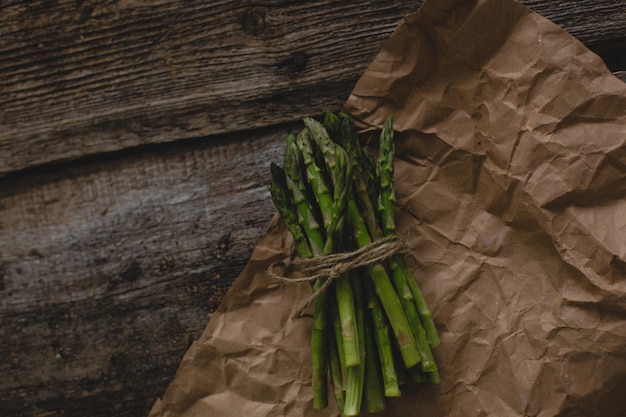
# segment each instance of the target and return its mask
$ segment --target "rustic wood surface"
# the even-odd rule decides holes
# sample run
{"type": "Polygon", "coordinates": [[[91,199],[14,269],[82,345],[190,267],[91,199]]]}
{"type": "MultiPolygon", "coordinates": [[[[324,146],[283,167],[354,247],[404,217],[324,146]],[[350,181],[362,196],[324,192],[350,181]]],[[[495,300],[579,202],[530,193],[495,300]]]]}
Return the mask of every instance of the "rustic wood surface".
{"type": "MultiPolygon", "coordinates": [[[[347,96],[359,74],[364,70],[403,15],[417,9],[415,1],[357,2],[269,2],[235,1],[192,2],[184,0],[138,1],[8,1],[0,6],[0,124],[0,174],[37,165],[102,153],[150,143],[165,142],[273,125],[324,109],[338,107],[347,96]]],[[[606,53],[617,47],[626,47],[626,8],[623,1],[572,0],[548,1],[529,0],[527,4],[569,31],[592,48],[606,53]]]]}
{"type": "MultiPolygon", "coordinates": [[[[8,0],[0,3],[0,337],[0,416],[143,416],[168,385],[189,343],[200,335],[225,292],[241,270],[274,212],[266,189],[269,162],[280,160],[284,135],[298,126],[300,117],[339,108],[361,74],[404,15],[417,10],[419,2],[233,1],[196,2],[179,0],[143,1],[8,0]]],[[[604,58],[610,69],[626,81],[626,8],[623,1],[595,0],[529,0],[524,3],[568,30],[604,58]]]]}

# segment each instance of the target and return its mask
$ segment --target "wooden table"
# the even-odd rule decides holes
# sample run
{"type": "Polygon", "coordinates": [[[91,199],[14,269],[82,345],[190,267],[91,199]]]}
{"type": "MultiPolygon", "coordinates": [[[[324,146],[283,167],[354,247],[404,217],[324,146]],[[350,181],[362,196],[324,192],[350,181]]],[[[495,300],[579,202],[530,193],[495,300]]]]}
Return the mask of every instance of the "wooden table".
{"type": "MultiPolygon", "coordinates": [[[[357,80],[404,15],[417,10],[419,1],[308,2],[200,1],[7,0],[0,3],[0,335],[0,416],[143,416],[168,385],[189,343],[200,335],[223,296],[248,259],[274,212],[266,187],[269,161],[280,161],[285,133],[300,127],[300,118],[339,109],[357,80]]],[[[625,80],[626,60],[626,4],[619,0],[531,0],[523,2],[569,31],[605,59],[609,68],[625,80]]]]}

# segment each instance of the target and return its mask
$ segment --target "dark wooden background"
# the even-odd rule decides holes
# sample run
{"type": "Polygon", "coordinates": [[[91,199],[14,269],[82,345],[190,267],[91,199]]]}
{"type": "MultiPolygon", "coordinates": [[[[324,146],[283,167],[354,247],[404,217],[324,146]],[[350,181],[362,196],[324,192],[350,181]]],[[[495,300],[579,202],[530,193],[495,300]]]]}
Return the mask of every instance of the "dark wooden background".
{"type": "MultiPolygon", "coordinates": [[[[144,416],[169,384],[189,343],[200,335],[223,296],[248,259],[274,212],[266,187],[269,162],[281,160],[285,133],[300,127],[299,118],[339,109],[357,80],[404,15],[417,10],[419,1],[327,1],[45,0],[1,0],[0,13],[0,416],[144,416]]],[[[523,3],[566,29],[601,56],[616,75],[626,78],[626,3],[621,0],[530,0],[523,3]]]]}

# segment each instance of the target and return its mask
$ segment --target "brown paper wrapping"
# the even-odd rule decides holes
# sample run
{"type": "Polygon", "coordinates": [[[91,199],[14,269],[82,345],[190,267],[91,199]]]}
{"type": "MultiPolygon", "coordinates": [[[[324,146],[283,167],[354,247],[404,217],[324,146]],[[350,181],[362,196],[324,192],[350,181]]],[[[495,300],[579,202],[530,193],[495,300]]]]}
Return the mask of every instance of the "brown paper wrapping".
{"type": "MultiPolygon", "coordinates": [[[[435,349],[442,382],[437,386],[422,387],[387,401],[387,410],[380,416],[587,416],[622,417],[626,414],[626,100],[626,85],[611,75],[600,59],[567,33],[514,0],[455,1],[428,0],[418,12],[405,18],[363,75],[344,106],[365,130],[376,131],[391,113],[394,117],[397,149],[396,176],[399,232],[411,247],[407,259],[428,302],[440,332],[441,345],[435,349]]],[[[322,411],[312,409],[310,387],[310,319],[291,319],[296,307],[311,293],[308,284],[278,285],[264,277],[265,268],[276,260],[290,261],[294,245],[277,216],[257,245],[252,258],[226,296],[201,338],[188,350],[170,387],[152,409],[149,417],[337,416],[334,405],[322,411]]]]}

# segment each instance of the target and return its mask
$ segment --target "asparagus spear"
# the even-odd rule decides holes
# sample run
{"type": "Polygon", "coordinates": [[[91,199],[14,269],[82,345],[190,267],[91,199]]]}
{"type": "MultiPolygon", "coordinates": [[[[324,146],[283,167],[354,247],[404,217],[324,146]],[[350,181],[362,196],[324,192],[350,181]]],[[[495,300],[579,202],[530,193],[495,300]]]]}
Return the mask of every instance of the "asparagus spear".
{"type": "MultiPolygon", "coordinates": [[[[377,177],[375,163],[370,153],[368,152],[366,147],[362,146],[357,134],[353,120],[348,114],[340,113],[341,126],[343,139],[346,143],[347,148],[356,161],[362,179],[365,183],[370,202],[361,204],[368,208],[371,207],[375,213],[377,211],[372,208],[377,205],[378,199],[378,192],[377,177]]],[[[377,225],[371,231],[373,238],[380,238],[382,235],[377,225]]]]}
{"type": "Polygon", "coordinates": [[[359,415],[363,398],[365,379],[364,379],[366,363],[365,321],[363,308],[363,298],[360,277],[355,274],[351,271],[352,273],[348,274],[348,278],[351,279],[354,292],[355,305],[358,307],[355,310],[358,339],[359,353],[361,360],[359,364],[348,368],[345,404],[343,410],[343,416],[347,417],[359,415]]]}
{"type": "Polygon", "coordinates": [[[367,306],[370,312],[380,363],[385,396],[390,397],[396,397],[401,395],[398,375],[396,371],[396,366],[394,358],[393,347],[389,334],[389,324],[378,299],[372,287],[368,285],[363,285],[367,301],[367,306]]]}
{"type": "Polygon", "coordinates": [[[301,153],[295,142],[296,138],[293,134],[289,134],[286,139],[286,148],[284,160],[285,184],[296,209],[299,223],[304,233],[308,240],[313,256],[322,256],[325,243],[325,238],[315,217],[314,211],[308,201],[307,196],[307,185],[302,176],[303,158],[301,153]]]}
{"type": "Polygon", "coordinates": [[[302,129],[297,136],[295,142],[302,156],[301,166],[304,167],[306,181],[310,184],[314,196],[318,204],[323,219],[323,223],[326,230],[330,227],[332,221],[333,209],[333,202],[331,192],[325,180],[320,167],[316,161],[313,149],[311,145],[311,134],[308,129],[302,129]]]}
{"type": "MultiPolygon", "coordinates": [[[[365,314],[364,317],[365,322],[364,326],[365,334],[365,369],[364,392],[364,398],[367,411],[371,413],[382,411],[385,409],[385,386],[382,373],[381,365],[377,353],[376,332],[375,327],[369,314],[365,314]]],[[[365,298],[364,302],[369,309],[369,297],[364,290],[363,295],[365,298]]]]}
{"type": "MultiPolygon", "coordinates": [[[[336,334],[331,333],[329,340],[329,370],[333,387],[333,392],[337,406],[340,410],[344,409],[346,397],[345,392],[346,390],[345,373],[341,358],[342,354],[336,339],[336,334]]],[[[341,337],[341,333],[339,333],[339,337],[341,337]]],[[[334,305],[334,302],[329,304],[334,305]]]]}
{"type": "MultiPolygon", "coordinates": [[[[313,191],[326,225],[326,240],[323,252],[326,256],[332,253],[334,249],[338,249],[338,243],[345,220],[345,205],[351,189],[351,175],[345,152],[340,147],[330,146],[324,153],[324,161],[332,180],[331,187],[325,183],[322,172],[322,168],[318,166],[315,159],[313,146],[311,142],[313,135],[309,128],[313,119],[304,118],[306,128],[296,137],[296,143],[302,154],[306,173],[306,178],[313,191]],[[329,195],[332,186],[333,196],[329,195]]],[[[358,365],[361,361],[359,353],[355,314],[351,285],[347,276],[342,276],[335,281],[335,293],[342,329],[342,339],[345,363],[347,367],[358,365]]]]}
{"type": "MultiPolygon", "coordinates": [[[[286,142],[285,162],[286,184],[288,189],[291,193],[298,215],[298,222],[308,238],[313,256],[320,256],[324,254],[323,250],[325,246],[324,237],[316,220],[312,209],[307,199],[307,186],[302,177],[304,162],[304,158],[296,144],[294,135],[288,135],[286,142]]],[[[322,292],[315,300],[314,304],[313,327],[311,340],[312,356],[312,374],[313,404],[315,408],[322,409],[328,406],[327,391],[328,341],[327,318],[327,308],[329,296],[327,292],[322,292]]],[[[314,284],[315,289],[319,288],[324,283],[319,281],[314,284]]]]}
{"type": "Polygon", "coordinates": [[[375,170],[375,166],[369,155],[363,149],[357,136],[356,130],[352,119],[343,114],[341,118],[329,116],[328,118],[331,123],[339,123],[340,138],[350,157],[350,161],[352,168],[355,185],[356,196],[364,219],[371,237],[375,240],[381,238],[383,235],[379,222],[378,215],[375,205],[378,199],[377,188],[373,182],[375,170]]]}
{"type": "Polygon", "coordinates": [[[272,162],[270,168],[272,179],[269,189],[271,196],[275,206],[278,210],[294,240],[296,248],[296,251],[301,258],[309,258],[313,257],[313,252],[297,218],[295,205],[291,199],[287,187],[285,170],[272,162]]]}
{"type": "MultiPolygon", "coordinates": [[[[389,116],[383,127],[380,138],[379,156],[376,165],[376,172],[379,179],[379,206],[384,234],[387,236],[396,234],[395,217],[395,192],[393,187],[394,165],[393,159],[395,152],[395,147],[393,140],[392,118],[389,116]]],[[[388,261],[392,272],[393,281],[397,291],[402,294],[401,301],[411,326],[416,343],[420,352],[422,370],[429,372],[436,372],[437,368],[425,330],[419,317],[413,294],[410,288],[410,281],[414,281],[407,268],[401,256],[395,255],[388,261]]]]}

